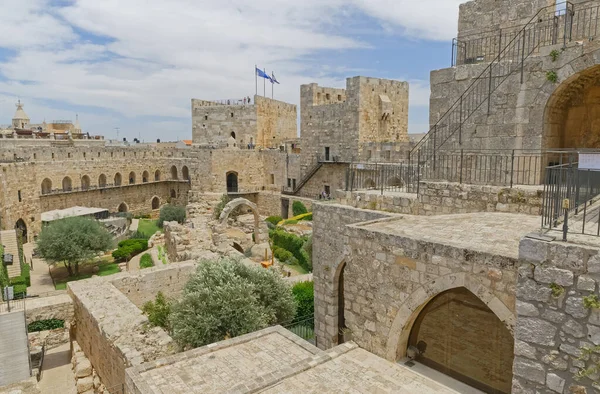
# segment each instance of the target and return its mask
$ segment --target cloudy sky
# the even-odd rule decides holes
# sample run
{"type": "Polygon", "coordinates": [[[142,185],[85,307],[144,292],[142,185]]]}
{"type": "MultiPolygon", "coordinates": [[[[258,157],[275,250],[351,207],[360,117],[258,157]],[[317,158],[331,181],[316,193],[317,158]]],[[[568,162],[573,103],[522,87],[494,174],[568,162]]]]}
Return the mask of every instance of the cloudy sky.
{"type": "Polygon", "coordinates": [[[274,72],[282,85],[275,85],[275,98],[298,104],[300,84],[314,82],[324,86],[344,87],[346,77],[360,75],[410,81],[410,133],[425,132],[428,122],[429,70],[449,67],[452,37],[456,35],[458,4],[465,0],[110,0],[0,0],[0,124],[9,124],[15,110],[14,103],[20,97],[33,124],[58,119],[74,119],[77,112],[84,131],[115,138],[117,126],[121,137],[170,140],[191,138],[190,98],[223,99],[253,95],[255,91],[254,64],[274,72]]]}

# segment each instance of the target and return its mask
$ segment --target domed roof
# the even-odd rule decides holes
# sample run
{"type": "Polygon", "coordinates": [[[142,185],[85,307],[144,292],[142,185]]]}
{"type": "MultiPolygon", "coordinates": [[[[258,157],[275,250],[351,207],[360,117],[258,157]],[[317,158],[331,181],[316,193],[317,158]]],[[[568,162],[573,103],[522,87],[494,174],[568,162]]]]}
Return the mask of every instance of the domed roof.
{"type": "Polygon", "coordinates": [[[24,104],[23,106],[19,99],[17,105],[16,103],[17,109],[13,118],[14,119],[24,120],[28,120],[30,119],[24,111],[23,108],[24,104]]]}

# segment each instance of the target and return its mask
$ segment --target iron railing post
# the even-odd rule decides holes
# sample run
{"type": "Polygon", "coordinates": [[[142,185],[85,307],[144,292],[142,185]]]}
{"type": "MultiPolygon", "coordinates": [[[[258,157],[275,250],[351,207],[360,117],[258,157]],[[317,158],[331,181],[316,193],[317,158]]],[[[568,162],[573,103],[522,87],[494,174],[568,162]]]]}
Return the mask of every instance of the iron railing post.
{"type": "Polygon", "coordinates": [[[437,138],[437,125],[438,124],[434,125],[433,140],[433,171],[435,174],[436,164],[437,144],[436,142],[437,138]]]}
{"type": "Polygon", "coordinates": [[[460,170],[459,179],[459,183],[462,184],[463,176],[463,149],[461,149],[460,164],[460,170]]]}
{"type": "Polygon", "coordinates": [[[511,166],[510,183],[510,188],[514,187],[513,186],[513,181],[514,165],[515,151],[513,148],[511,155],[511,166]]]}
{"type": "Polygon", "coordinates": [[[502,29],[499,30],[499,35],[498,56],[498,60],[500,60],[502,49],[502,29]]]}
{"type": "Polygon", "coordinates": [[[488,88],[488,105],[487,114],[489,117],[491,110],[491,101],[492,81],[492,76],[493,62],[491,62],[489,67],[490,67],[489,81],[488,88]]]}
{"type": "Polygon", "coordinates": [[[462,111],[463,95],[460,96],[459,111],[459,145],[462,145],[462,111]]]}
{"type": "MultiPolygon", "coordinates": [[[[417,165],[416,169],[417,173],[417,196],[418,196],[420,188],[420,149],[418,152],[417,165]]],[[[600,220],[599,221],[600,223],[600,220]]]]}

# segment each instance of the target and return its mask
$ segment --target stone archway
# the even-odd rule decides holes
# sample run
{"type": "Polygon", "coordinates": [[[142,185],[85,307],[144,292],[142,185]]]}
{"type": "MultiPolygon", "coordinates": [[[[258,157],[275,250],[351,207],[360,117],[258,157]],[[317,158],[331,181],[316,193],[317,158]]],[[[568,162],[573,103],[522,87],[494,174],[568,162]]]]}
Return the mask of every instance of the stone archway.
{"type": "Polygon", "coordinates": [[[122,212],[128,212],[129,209],[126,203],[124,202],[122,202],[118,207],[118,212],[124,213],[122,212]]]}
{"type": "Polygon", "coordinates": [[[85,175],[81,178],[81,189],[83,190],[87,190],[90,188],[91,182],[89,176],[85,175]]]}
{"type": "Polygon", "coordinates": [[[176,180],[178,179],[178,172],[177,167],[173,165],[170,170],[171,175],[171,179],[176,180]]]}
{"type": "Polygon", "coordinates": [[[251,209],[254,216],[254,241],[257,245],[261,242],[259,228],[259,218],[258,209],[256,205],[250,201],[244,198],[237,198],[227,203],[223,209],[219,217],[220,224],[226,223],[229,216],[235,209],[241,206],[246,206],[251,209]]]}
{"type": "Polygon", "coordinates": [[[72,182],[71,178],[67,176],[63,178],[62,185],[63,191],[71,191],[72,189],[72,182]]]}
{"type": "Polygon", "coordinates": [[[159,209],[160,205],[160,201],[159,197],[156,196],[152,198],[151,202],[151,206],[152,210],[154,210],[159,209]]]}
{"type": "Polygon", "coordinates": [[[231,171],[233,172],[228,172],[226,175],[226,180],[227,192],[230,193],[237,193],[238,191],[238,174],[239,173],[231,171]]]}
{"type": "Polygon", "coordinates": [[[147,183],[149,180],[149,175],[148,171],[144,171],[142,175],[142,183],[147,183]]]}
{"type": "Polygon", "coordinates": [[[17,238],[22,240],[23,243],[26,243],[28,240],[28,235],[27,226],[25,222],[21,217],[16,223],[14,228],[15,228],[17,234],[17,238]]]}
{"type": "Polygon", "coordinates": [[[42,195],[51,193],[52,189],[52,182],[49,178],[45,178],[43,181],[41,187],[42,191],[42,195]]]}
{"type": "Polygon", "coordinates": [[[516,320],[515,314],[483,284],[473,275],[466,273],[454,273],[437,278],[420,287],[409,296],[400,307],[392,323],[386,345],[386,359],[394,361],[405,357],[410,334],[414,323],[425,306],[436,296],[444,291],[464,287],[479,298],[493,312],[512,334],[516,320]]]}

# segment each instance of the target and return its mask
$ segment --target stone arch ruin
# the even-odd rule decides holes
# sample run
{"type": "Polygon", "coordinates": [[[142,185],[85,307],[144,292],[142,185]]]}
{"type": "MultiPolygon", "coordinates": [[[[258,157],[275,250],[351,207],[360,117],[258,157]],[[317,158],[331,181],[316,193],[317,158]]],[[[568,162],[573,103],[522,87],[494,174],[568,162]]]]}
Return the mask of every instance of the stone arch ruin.
{"type": "Polygon", "coordinates": [[[244,198],[236,198],[228,203],[223,209],[219,217],[219,221],[221,224],[225,224],[231,213],[237,208],[241,206],[247,206],[252,212],[254,216],[254,241],[256,244],[260,243],[259,220],[258,208],[255,204],[244,198]]]}

